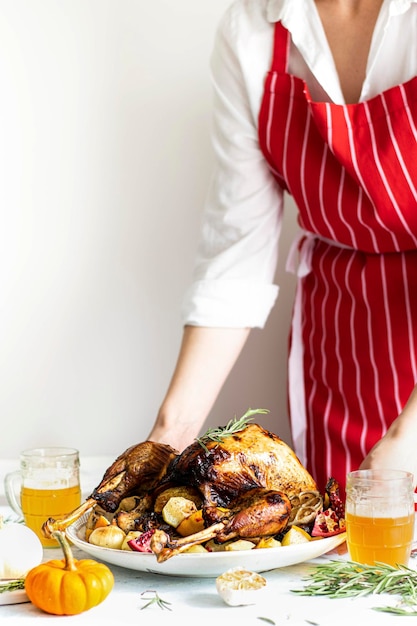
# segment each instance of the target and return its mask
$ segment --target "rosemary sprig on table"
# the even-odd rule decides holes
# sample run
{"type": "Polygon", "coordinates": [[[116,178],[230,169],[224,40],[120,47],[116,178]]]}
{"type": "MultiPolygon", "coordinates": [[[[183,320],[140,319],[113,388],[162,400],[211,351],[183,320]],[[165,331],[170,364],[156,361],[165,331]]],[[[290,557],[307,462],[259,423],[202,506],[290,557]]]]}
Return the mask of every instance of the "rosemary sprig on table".
{"type": "Polygon", "coordinates": [[[233,435],[245,429],[249,422],[253,421],[253,416],[257,414],[266,414],[270,412],[265,409],[249,409],[242,417],[238,418],[235,417],[228,422],[224,427],[209,428],[202,436],[195,439],[208,453],[208,449],[205,444],[211,441],[220,442],[225,438],[233,435]]]}
{"type": "Polygon", "coordinates": [[[329,563],[321,564],[315,567],[306,580],[312,581],[303,589],[291,591],[300,595],[315,596],[327,596],[331,598],[340,598],[357,597],[383,593],[399,595],[401,599],[398,607],[374,607],[375,610],[401,615],[417,615],[417,571],[402,565],[395,567],[378,562],[375,566],[364,565],[349,561],[330,561],[329,563]]]}
{"type": "Polygon", "coordinates": [[[25,585],[24,579],[3,580],[3,582],[0,578],[0,594],[5,592],[9,592],[24,589],[25,585]]]}
{"type": "Polygon", "coordinates": [[[145,609],[155,604],[158,608],[163,609],[172,610],[169,606],[171,603],[162,599],[155,590],[147,590],[143,592],[142,591],[141,596],[144,596],[144,594],[153,594],[151,598],[143,597],[142,600],[147,602],[141,608],[141,610],[145,609]]]}

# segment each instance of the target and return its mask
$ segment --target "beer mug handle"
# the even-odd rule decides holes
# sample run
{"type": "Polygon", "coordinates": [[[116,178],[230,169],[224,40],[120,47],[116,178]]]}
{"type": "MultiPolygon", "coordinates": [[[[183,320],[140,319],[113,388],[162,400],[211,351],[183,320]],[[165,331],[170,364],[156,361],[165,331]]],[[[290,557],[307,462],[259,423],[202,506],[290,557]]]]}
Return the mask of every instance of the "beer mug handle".
{"type": "Polygon", "coordinates": [[[23,519],[23,513],[20,504],[20,495],[19,497],[21,486],[21,472],[18,470],[6,474],[4,481],[5,494],[9,505],[15,513],[19,515],[19,517],[23,519]]]}

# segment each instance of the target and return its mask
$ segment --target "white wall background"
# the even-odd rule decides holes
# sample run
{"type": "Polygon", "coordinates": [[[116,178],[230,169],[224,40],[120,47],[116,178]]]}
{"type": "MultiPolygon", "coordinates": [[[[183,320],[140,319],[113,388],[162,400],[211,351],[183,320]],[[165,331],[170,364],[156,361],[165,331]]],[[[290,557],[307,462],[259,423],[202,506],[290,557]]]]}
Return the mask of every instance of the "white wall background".
{"type": "MultiPolygon", "coordinates": [[[[172,374],[181,335],[179,311],[182,295],[190,279],[201,210],[213,162],[209,136],[211,92],[208,65],[215,28],[230,0],[0,0],[0,417],[1,421],[0,458],[16,458],[21,449],[37,445],[73,445],[83,454],[115,455],[146,437],[172,374]]],[[[220,425],[249,408],[270,408],[270,416],[259,421],[289,441],[285,392],[287,336],[294,281],[282,269],[295,218],[288,214],[277,277],[281,285],[281,296],[265,330],[254,332],[205,425],[220,425]]]]}

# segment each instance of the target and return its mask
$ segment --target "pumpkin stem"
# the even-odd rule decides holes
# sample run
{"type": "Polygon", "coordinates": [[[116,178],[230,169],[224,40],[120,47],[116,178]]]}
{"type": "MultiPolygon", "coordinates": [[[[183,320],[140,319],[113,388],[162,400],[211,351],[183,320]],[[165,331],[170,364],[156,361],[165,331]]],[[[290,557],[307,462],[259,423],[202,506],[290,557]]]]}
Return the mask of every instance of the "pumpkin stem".
{"type": "Polygon", "coordinates": [[[51,536],[57,540],[64,554],[65,562],[65,569],[69,571],[74,571],[77,569],[75,563],[73,555],[68,541],[66,537],[64,532],[57,530],[52,532],[51,536]]]}

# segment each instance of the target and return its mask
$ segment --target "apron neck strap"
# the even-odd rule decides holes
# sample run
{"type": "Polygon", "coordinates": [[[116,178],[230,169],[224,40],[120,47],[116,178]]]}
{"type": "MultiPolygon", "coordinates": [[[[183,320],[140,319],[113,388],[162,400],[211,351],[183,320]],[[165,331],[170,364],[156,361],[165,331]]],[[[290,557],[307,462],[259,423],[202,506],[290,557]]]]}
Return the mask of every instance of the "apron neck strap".
{"type": "Polygon", "coordinates": [[[291,39],[289,31],[283,26],[281,22],[277,22],[275,26],[274,37],[273,59],[272,62],[271,70],[281,73],[286,73],[288,64],[289,50],[291,39]]]}

